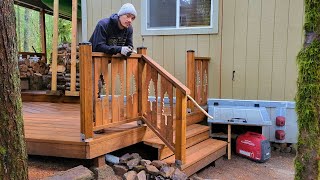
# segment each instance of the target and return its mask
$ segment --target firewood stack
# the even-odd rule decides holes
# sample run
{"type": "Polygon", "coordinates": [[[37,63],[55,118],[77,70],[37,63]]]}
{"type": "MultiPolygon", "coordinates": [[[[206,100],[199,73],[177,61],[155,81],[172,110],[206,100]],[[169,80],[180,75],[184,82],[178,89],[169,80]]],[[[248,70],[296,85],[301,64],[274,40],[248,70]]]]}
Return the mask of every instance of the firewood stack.
{"type": "Polygon", "coordinates": [[[28,56],[24,58],[21,55],[19,58],[19,65],[20,77],[22,81],[27,81],[27,83],[21,83],[25,85],[21,87],[21,89],[26,90],[39,90],[44,89],[43,79],[42,79],[44,75],[48,74],[49,70],[49,66],[48,66],[44,57],[40,59],[39,57],[33,56],[32,57],[28,56]]]}
{"type": "MultiPolygon", "coordinates": [[[[71,83],[71,74],[67,73],[69,74],[65,74],[65,79],[66,81],[65,86],[65,90],[70,91],[71,83]]],[[[78,72],[76,75],[76,91],[80,91],[80,75],[78,72]]]]}
{"type": "MultiPolygon", "coordinates": [[[[57,74],[57,90],[64,91],[68,91],[70,90],[71,82],[71,44],[67,43],[58,46],[58,50],[57,69],[58,73],[57,74]]],[[[78,49],[77,47],[76,67],[77,76],[76,79],[76,90],[78,91],[80,90],[79,65],[78,49]]],[[[47,85],[48,89],[51,89],[51,83],[47,85]]],[[[50,68],[50,79],[51,81],[52,72],[50,68]]]]}

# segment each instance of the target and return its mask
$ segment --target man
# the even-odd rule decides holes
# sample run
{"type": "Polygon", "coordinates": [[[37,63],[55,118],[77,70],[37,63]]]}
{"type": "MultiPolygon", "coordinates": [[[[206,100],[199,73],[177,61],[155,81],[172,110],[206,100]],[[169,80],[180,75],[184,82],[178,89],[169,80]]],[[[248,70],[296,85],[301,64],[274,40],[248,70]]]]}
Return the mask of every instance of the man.
{"type": "Polygon", "coordinates": [[[105,18],[99,21],[89,41],[92,43],[92,48],[94,52],[103,52],[109,54],[115,54],[120,53],[125,56],[129,56],[133,51],[133,47],[132,36],[133,32],[132,23],[136,17],[137,13],[133,5],[129,3],[127,3],[122,6],[117,14],[112,14],[109,18],[105,18]]]}

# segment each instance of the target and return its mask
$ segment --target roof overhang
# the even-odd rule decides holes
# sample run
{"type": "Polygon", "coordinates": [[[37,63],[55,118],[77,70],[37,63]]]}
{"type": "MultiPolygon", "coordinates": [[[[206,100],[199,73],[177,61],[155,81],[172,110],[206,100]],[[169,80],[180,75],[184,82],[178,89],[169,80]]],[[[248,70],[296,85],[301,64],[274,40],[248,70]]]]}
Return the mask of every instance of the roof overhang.
{"type": "MultiPolygon", "coordinates": [[[[14,4],[27,8],[37,11],[41,11],[44,10],[46,14],[53,15],[53,10],[46,5],[40,0],[14,0],[14,4]]],[[[71,20],[71,17],[61,13],[59,13],[59,17],[64,19],[71,20]]]]}

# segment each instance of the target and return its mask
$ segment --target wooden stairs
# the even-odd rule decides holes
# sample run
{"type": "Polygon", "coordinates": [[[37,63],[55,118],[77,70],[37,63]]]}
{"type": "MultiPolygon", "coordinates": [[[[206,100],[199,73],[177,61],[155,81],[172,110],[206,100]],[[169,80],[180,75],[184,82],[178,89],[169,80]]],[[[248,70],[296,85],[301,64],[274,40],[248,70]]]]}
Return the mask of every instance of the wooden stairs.
{"type": "MultiPolygon", "coordinates": [[[[186,155],[186,164],[181,165],[180,169],[189,176],[190,176],[216,160],[226,154],[227,142],[210,138],[209,135],[209,127],[204,125],[196,124],[191,124],[187,126],[187,130],[186,134],[187,138],[186,148],[187,146],[186,155]]],[[[175,164],[175,158],[174,154],[165,144],[161,139],[156,136],[149,138],[144,140],[144,143],[158,149],[158,159],[163,161],[169,164],[175,164]]],[[[193,117],[188,116],[187,121],[193,117]]]]}

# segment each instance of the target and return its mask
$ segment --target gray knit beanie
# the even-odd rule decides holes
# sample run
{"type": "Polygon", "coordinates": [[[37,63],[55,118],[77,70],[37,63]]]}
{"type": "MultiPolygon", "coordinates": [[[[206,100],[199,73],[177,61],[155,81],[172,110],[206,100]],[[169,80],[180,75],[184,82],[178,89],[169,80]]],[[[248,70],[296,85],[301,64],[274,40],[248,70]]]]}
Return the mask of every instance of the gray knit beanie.
{"type": "Polygon", "coordinates": [[[118,17],[119,16],[126,14],[131,14],[135,16],[136,18],[137,14],[137,13],[134,6],[130,3],[127,3],[123,5],[120,9],[118,13],[118,17]]]}

